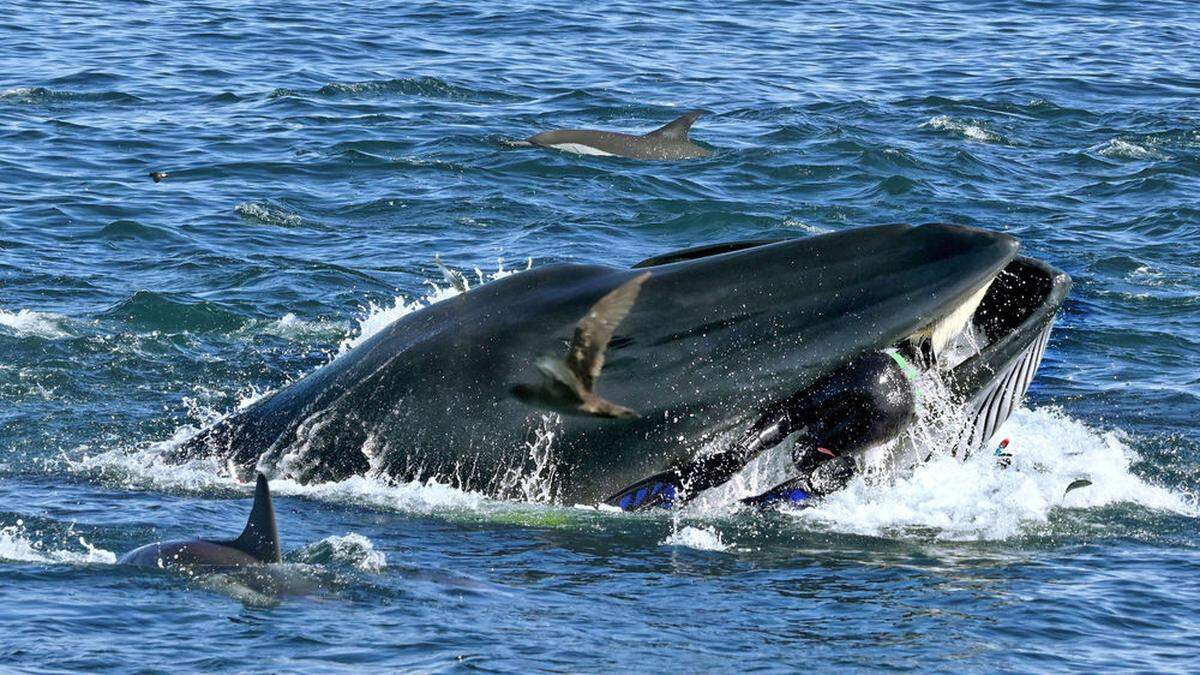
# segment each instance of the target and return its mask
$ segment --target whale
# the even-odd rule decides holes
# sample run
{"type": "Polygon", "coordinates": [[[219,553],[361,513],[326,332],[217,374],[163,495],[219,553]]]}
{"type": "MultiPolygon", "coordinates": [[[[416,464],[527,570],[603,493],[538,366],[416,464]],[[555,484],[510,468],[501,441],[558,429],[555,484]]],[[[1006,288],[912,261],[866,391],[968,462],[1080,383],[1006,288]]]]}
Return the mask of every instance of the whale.
{"type": "Polygon", "coordinates": [[[144,545],[126,553],[118,559],[117,564],[156,567],[170,569],[188,569],[200,567],[238,567],[276,563],[281,561],[279,539],[267,478],[260,473],[257,477],[254,500],[248,520],[239,536],[231,540],[209,539],[192,539],[158,542],[144,545]]]}
{"type": "Polygon", "coordinates": [[[566,129],[541,132],[523,141],[517,141],[515,145],[548,148],[584,155],[613,156],[645,160],[682,160],[709,156],[713,152],[692,142],[689,137],[689,131],[695,121],[702,115],[702,111],[690,111],[661,127],[645,134],[637,135],[619,132],[584,129],[566,129]]]}
{"type": "MultiPolygon", "coordinates": [[[[1070,285],[1069,277],[1046,263],[1018,255],[1019,242],[1004,233],[946,224],[866,226],[803,238],[712,243],[665,253],[629,267],[574,262],[540,266],[471,289],[400,318],[324,366],[210,426],[168,454],[171,462],[211,456],[239,477],[259,471],[308,483],[375,475],[392,480],[432,480],[502,498],[522,498],[532,481],[561,503],[641,503],[624,499],[628,488],[664,472],[708,474],[710,484],[728,478],[765,446],[764,417],[790,403],[836,399],[810,390],[864,379],[861,366],[846,378],[836,374],[862,360],[872,367],[908,361],[945,369],[969,420],[962,431],[963,453],[986,443],[1024,396],[1044,352],[1054,316],[1070,285]],[[581,320],[602,298],[643,275],[640,292],[607,342],[600,394],[638,413],[614,418],[555,414],[513,395],[516,385],[537,380],[538,355],[564,353],[581,320]],[[962,359],[951,344],[966,331],[983,347],[962,359]],[[702,459],[715,456],[730,458],[713,471],[702,459]]],[[[870,427],[891,432],[910,421],[902,417],[870,427]]]]}

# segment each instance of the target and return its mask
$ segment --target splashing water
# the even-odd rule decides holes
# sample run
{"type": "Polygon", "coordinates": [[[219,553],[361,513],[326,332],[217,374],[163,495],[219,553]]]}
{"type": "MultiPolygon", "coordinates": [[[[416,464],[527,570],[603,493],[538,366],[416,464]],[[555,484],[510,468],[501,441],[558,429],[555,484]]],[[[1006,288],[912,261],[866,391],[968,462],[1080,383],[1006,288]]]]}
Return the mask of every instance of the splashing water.
{"type": "Polygon", "coordinates": [[[673,532],[659,544],[663,546],[670,546],[683,547],[706,551],[727,551],[731,546],[724,542],[721,535],[716,529],[708,527],[685,526],[673,532]]]}
{"type": "Polygon", "coordinates": [[[325,565],[346,566],[369,572],[379,572],[387,566],[387,559],[384,553],[376,550],[373,542],[368,538],[360,534],[351,532],[344,535],[327,537],[318,542],[306,546],[299,551],[288,555],[288,559],[312,565],[325,565]]]}
{"type": "MultiPolygon", "coordinates": [[[[384,304],[369,303],[366,308],[366,316],[359,321],[359,325],[356,332],[342,341],[338,346],[337,355],[345,354],[400,318],[441,301],[457,296],[461,292],[450,286],[443,287],[431,280],[426,280],[431,289],[426,296],[410,301],[403,295],[396,296],[390,305],[384,304]]],[[[516,269],[506,269],[502,258],[497,260],[497,270],[486,274],[477,268],[474,271],[480,285],[510,276],[520,271],[516,269]]],[[[469,291],[471,287],[468,275],[461,275],[469,291]]],[[[525,270],[531,269],[534,261],[529,257],[525,270]]]]}
{"type": "Polygon", "coordinates": [[[857,477],[847,488],[822,500],[815,508],[791,511],[795,517],[836,531],[885,536],[917,535],[960,540],[996,540],[1017,536],[1030,527],[1048,522],[1056,508],[1094,508],[1123,502],[1190,516],[1200,515],[1189,499],[1138,477],[1129,469],[1138,456],[1123,442],[1121,433],[1097,431],[1053,408],[1032,409],[1018,409],[996,436],[1009,438],[1013,460],[1008,470],[999,467],[991,453],[979,452],[963,462],[944,452],[918,467],[909,475],[883,485],[857,477]],[[1069,483],[1086,475],[1093,485],[1064,494],[1069,483]]]}
{"type": "Polygon", "coordinates": [[[71,531],[67,533],[75,537],[79,548],[59,548],[57,544],[48,544],[39,539],[39,534],[28,532],[23,520],[17,520],[16,524],[0,527],[0,559],[14,561],[38,563],[94,564],[111,564],[116,562],[116,553],[91,545],[83,536],[76,536],[71,531]]]}
{"type": "Polygon", "coordinates": [[[54,313],[33,311],[26,309],[20,309],[15,312],[0,309],[0,328],[6,329],[18,337],[37,337],[49,340],[60,339],[72,335],[68,329],[68,318],[54,313]]]}

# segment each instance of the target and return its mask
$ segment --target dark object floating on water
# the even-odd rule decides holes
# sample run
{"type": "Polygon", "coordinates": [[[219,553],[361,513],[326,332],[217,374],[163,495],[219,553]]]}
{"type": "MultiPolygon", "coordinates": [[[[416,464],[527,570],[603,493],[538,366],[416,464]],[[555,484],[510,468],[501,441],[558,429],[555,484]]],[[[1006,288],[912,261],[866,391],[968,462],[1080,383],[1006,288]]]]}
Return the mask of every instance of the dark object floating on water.
{"type": "Polygon", "coordinates": [[[1081,478],[1075,480],[1068,485],[1064,493],[1064,497],[1072,491],[1078,489],[1079,489],[1093,485],[1092,481],[1085,478],[1081,478]]]}
{"type": "Polygon", "coordinates": [[[534,146],[554,149],[578,154],[600,156],[615,156],[647,160],[672,160],[689,159],[710,156],[712,152],[690,141],[689,132],[694,122],[702,115],[702,111],[696,110],[687,113],[660,128],[642,135],[635,135],[618,132],[586,129],[571,129],[547,131],[535,135],[523,141],[509,142],[515,146],[534,146]]]}
{"type": "MultiPolygon", "coordinates": [[[[881,441],[910,417],[879,407],[879,389],[855,390],[877,376],[906,378],[908,370],[937,367],[965,409],[966,421],[954,450],[961,456],[985,448],[1025,394],[1042,358],[1054,317],[1070,286],[1069,277],[1047,264],[1017,255],[1017,241],[1006,235],[973,228],[935,224],[864,227],[799,239],[720,243],[666,253],[627,269],[595,264],[550,264],[475,287],[456,297],[401,317],[334,361],[207,429],[170,454],[170,462],[213,456],[242,476],[267,466],[301,482],[335,481],[372,472],[405,481],[438,477],[459,487],[501,496],[512,487],[504,478],[531,469],[528,445],[532,433],[553,433],[557,498],[564,503],[622,503],[632,487],[668,471],[676,482],[636,488],[628,508],[669,502],[677,505],[711,487],[745,485],[729,477],[759,458],[780,469],[770,482],[819,497],[838,487],[844,476],[867,468],[863,444],[881,441]],[[566,415],[549,423],[510,393],[511,383],[531,381],[531,355],[561,353],[581,320],[601,298],[646,271],[652,272],[609,343],[603,370],[603,394],[641,415],[612,420],[566,415]],[[837,438],[815,437],[794,425],[795,420],[812,422],[837,438]]],[[[922,459],[897,442],[879,460],[898,467],[917,465],[922,459]]],[[[714,493],[731,503],[753,495],[714,493]]]]}
{"type": "Polygon", "coordinates": [[[235,539],[226,541],[198,539],[161,542],[145,545],[125,554],[118,560],[119,564],[146,566],[156,566],[162,568],[184,568],[206,566],[233,567],[281,562],[280,547],[273,506],[266,478],[261,473],[257,475],[255,498],[248,521],[241,535],[235,539]]]}
{"type": "Polygon", "coordinates": [[[606,418],[636,417],[637,413],[631,409],[608,401],[594,393],[594,386],[600,375],[605,361],[605,353],[616,329],[629,313],[635,303],[643,283],[651,276],[651,272],[644,272],[620,285],[596,302],[578,322],[566,357],[543,356],[534,361],[543,381],[535,385],[521,384],[514,386],[511,393],[523,402],[564,414],[592,416],[606,418]]]}
{"type": "Polygon", "coordinates": [[[170,175],[166,172],[162,171],[155,171],[148,174],[150,178],[151,177],[155,183],[159,183],[166,178],[170,175]]]}

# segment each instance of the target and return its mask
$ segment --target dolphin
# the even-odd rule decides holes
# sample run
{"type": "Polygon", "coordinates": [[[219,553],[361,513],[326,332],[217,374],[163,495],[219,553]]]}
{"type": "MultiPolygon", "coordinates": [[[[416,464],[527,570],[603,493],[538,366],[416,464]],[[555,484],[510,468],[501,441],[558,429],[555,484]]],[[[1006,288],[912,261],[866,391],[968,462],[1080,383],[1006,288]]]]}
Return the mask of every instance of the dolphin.
{"type": "Polygon", "coordinates": [[[148,544],[128,552],[118,560],[118,564],[141,566],[156,566],[161,568],[226,567],[236,567],[280,562],[280,547],[273,506],[266,477],[259,473],[257,477],[255,496],[248,521],[240,535],[233,540],[212,540],[200,539],[178,540],[148,544]]]}
{"type": "Polygon", "coordinates": [[[261,469],[304,482],[339,480],[355,475],[379,475],[401,480],[432,479],[498,496],[518,496],[522,478],[539,472],[538,447],[554,466],[552,493],[564,503],[598,503],[640,480],[685,464],[752,431],[765,413],[860,357],[887,348],[916,344],[933,358],[950,351],[946,340],[967,321],[995,347],[995,359],[969,359],[962,365],[963,399],[980,412],[973,443],[985,443],[1016,405],[1037,368],[1052,318],[1070,279],[1045,264],[1017,257],[1018,242],[1005,234],[952,225],[877,225],[798,239],[713,244],[661,255],[629,268],[577,263],[546,265],[485,284],[396,320],[344,355],[205,430],[169,455],[172,462],[213,456],[242,476],[261,469]],[[639,294],[609,340],[603,367],[603,396],[639,413],[615,418],[547,413],[514,396],[514,386],[536,380],[538,355],[560,353],[571,344],[579,322],[603,297],[646,272],[639,294]]]}
{"type": "Polygon", "coordinates": [[[619,132],[584,129],[553,130],[539,133],[523,141],[517,141],[514,145],[545,147],[584,155],[615,156],[646,160],[672,160],[689,159],[710,156],[712,152],[691,142],[688,134],[691,127],[703,112],[698,110],[689,112],[655,130],[642,135],[633,135],[619,132]]]}

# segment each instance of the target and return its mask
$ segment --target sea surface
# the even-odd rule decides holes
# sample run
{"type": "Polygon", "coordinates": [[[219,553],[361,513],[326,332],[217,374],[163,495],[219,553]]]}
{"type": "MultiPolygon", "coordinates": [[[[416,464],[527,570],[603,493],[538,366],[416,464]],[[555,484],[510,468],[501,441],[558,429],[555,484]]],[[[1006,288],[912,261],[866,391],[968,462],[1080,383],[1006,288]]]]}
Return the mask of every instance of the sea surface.
{"type": "Polygon", "coordinates": [[[1200,430],[1200,5],[1190,2],[693,2],[683,3],[225,2],[13,2],[0,13],[0,671],[663,671],[935,668],[945,670],[1196,670],[1200,665],[1200,430]],[[114,565],[121,553],[159,538],[236,535],[248,513],[251,491],[206,462],[171,467],[160,454],[214,420],[320,366],[395,318],[451,294],[433,262],[435,253],[477,284],[510,272],[566,260],[625,265],[674,248],[742,238],[799,237],[873,224],[934,220],[1005,231],[1076,280],[1029,398],[1004,429],[1015,464],[1001,471],[984,452],[965,462],[942,456],[885,486],[855,485],[812,510],[624,514],[543,499],[500,501],[438,483],[404,484],[371,477],[309,486],[274,482],[286,563],[271,575],[189,574],[114,565]],[[695,107],[706,111],[691,135],[716,154],[693,162],[645,162],[512,147],[505,141],[562,126],[648,131],[695,107]],[[1065,493],[1082,476],[1093,485],[1065,493]]]}

